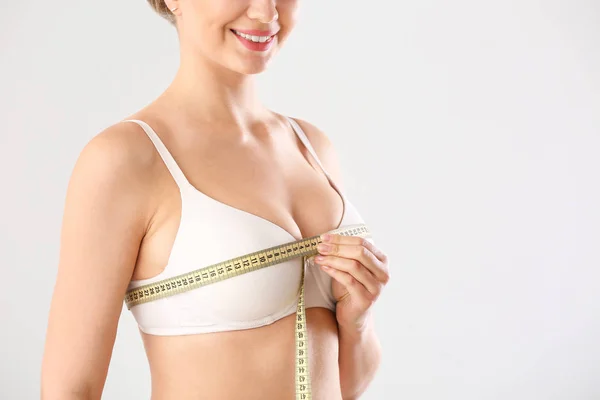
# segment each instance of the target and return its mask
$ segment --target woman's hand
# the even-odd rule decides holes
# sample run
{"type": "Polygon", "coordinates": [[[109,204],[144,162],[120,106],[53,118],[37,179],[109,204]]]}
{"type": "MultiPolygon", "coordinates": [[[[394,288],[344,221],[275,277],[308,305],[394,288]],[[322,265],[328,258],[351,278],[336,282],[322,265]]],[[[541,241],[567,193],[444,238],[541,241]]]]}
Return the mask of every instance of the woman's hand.
{"type": "Polygon", "coordinates": [[[333,278],[332,283],[333,296],[337,300],[336,309],[336,316],[338,324],[341,328],[360,330],[364,328],[370,309],[389,280],[388,257],[368,239],[355,236],[349,236],[334,234],[321,235],[322,242],[318,246],[319,255],[315,256],[315,262],[328,274],[333,278]]]}

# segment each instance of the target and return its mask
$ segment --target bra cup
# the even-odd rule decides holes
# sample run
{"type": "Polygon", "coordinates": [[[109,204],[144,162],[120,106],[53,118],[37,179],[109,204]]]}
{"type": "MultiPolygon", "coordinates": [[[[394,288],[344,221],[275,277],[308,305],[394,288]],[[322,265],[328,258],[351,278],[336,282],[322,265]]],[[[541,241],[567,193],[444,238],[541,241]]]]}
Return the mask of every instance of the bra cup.
{"type": "Polygon", "coordinates": [[[307,263],[307,267],[305,279],[305,308],[318,307],[323,307],[331,310],[335,310],[335,303],[331,289],[332,278],[321,269],[314,261],[314,257],[310,257],[307,263]]]}
{"type": "MultiPolygon", "coordinates": [[[[295,258],[284,262],[207,285],[174,297],[181,297],[178,308],[180,312],[180,323],[184,325],[192,324],[208,319],[216,324],[225,323],[240,323],[267,318],[296,302],[301,276],[301,258],[295,258]]],[[[194,231],[183,232],[176,260],[179,266],[185,265],[184,270],[190,271],[245,255],[281,244],[293,241],[293,237],[272,223],[243,212],[226,212],[213,209],[215,203],[196,208],[203,210],[202,215],[193,216],[195,221],[214,220],[214,215],[220,215],[219,222],[209,229],[198,229],[198,224],[188,227],[194,231]],[[193,266],[189,265],[190,259],[196,259],[198,264],[193,266]]]]}

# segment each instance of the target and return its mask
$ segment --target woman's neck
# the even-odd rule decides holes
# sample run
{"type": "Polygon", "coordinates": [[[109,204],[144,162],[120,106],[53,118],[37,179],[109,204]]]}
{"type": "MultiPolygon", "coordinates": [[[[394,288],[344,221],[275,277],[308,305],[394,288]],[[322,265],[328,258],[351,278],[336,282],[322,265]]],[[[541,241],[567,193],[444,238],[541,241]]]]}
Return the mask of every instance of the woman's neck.
{"type": "Polygon", "coordinates": [[[208,122],[214,121],[241,126],[247,126],[258,120],[263,119],[268,115],[268,111],[259,100],[253,75],[246,75],[229,70],[203,57],[197,57],[193,59],[183,60],[179,69],[173,81],[162,96],[163,100],[167,100],[169,107],[179,114],[194,120],[200,120],[208,122]]]}

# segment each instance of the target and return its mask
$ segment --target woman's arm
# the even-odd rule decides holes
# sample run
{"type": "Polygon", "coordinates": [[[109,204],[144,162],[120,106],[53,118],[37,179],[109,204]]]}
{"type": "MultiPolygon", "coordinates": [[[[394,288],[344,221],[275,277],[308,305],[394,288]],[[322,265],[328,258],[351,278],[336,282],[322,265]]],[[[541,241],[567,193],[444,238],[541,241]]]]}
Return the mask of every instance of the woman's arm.
{"type": "Polygon", "coordinates": [[[58,270],[49,316],[41,373],[41,396],[43,400],[81,400],[100,399],[104,385],[115,339],[118,321],[123,305],[123,297],[134,268],[140,243],[145,233],[148,205],[144,198],[148,184],[147,173],[139,150],[141,137],[124,124],[116,124],[97,135],[83,149],[72,172],[67,191],[61,231],[58,270]]]}
{"type": "MultiPolygon", "coordinates": [[[[380,364],[381,356],[380,343],[376,334],[372,316],[370,314],[359,329],[352,326],[345,327],[338,324],[339,334],[339,354],[340,382],[343,400],[355,400],[364,392],[372,380],[380,364]]],[[[342,188],[341,168],[338,157],[333,145],[326,135],[313,125],[304,121],[296,119],[307,136],[324,167],[338,186],[342,188]]]]}
{"type": "Polygon", "coordinates": [[[372,317],[369,317],[363,330],[357,330],[339,328],[339,356],[340,378],[342,393],[343,400],[355,400],[364,392],[372,380],[379,366],[381,358],[381,352],[380,343],[374,329],[372,317]]]}

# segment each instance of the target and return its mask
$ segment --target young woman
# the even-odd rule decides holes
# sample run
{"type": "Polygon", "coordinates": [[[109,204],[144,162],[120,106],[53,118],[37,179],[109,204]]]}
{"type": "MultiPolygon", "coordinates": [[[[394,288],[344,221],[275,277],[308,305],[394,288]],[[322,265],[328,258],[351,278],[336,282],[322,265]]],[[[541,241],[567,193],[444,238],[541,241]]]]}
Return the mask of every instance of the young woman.
{"type": "MultiPolygon", "coordinates": [[[[70,179],[64,211],[58,274],[51,307],[42,370],[42,398],[46,400],[100,399],[104,384],[126,291],[252,252],[314,236],[364,222],[341,189],[339,168],[335,152],[325,134],[309,123],[269,111],[258,101],[253,76],[262,71],[292,32],[299,0],[148,0],[153,8],[177,28],[180,46],[180,67],[172,83],[159,97],[138,112],[99,133],[82,149],[70,179]]],[[[151,371],[152,400],[219,399],[292,399],[298,396],[295,380],[295,316],[302,273],[304,280],[308,341],[308,354],[312,399],[356,399],[367,387],[379,365],[381,353],[370,310],[389,278],[387,257],[371,239],[333,234],[329,241],[324,236],[318,249],[322,258],[297,258],[197,289],[130,308],[140,328],[151,371]]]]}

